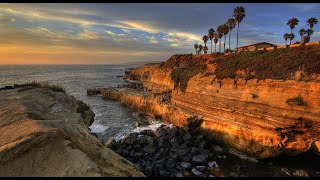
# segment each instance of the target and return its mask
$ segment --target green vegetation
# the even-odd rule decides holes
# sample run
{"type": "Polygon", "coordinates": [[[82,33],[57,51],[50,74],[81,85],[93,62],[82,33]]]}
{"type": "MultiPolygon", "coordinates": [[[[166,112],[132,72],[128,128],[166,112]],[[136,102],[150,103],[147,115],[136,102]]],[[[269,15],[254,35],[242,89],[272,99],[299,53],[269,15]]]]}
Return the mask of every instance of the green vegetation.
{"type": "Polygon", "coordinates": [[[206,67],[206,65],[196,65],[198,66],[193,66],[189,68],[185,67],[186,68],[177,68],[173,70],[171,74],[171,78],[174,82],[174,88],[179,87],[181,88],[179,89],[183,92],[187,89],[187,85],[189,80],[190,79],[194,76],[205,71],[206,67]]]}
{"type": "Polygon", "coordinates": [[[15,84],[14,87],[16,88],[29,86],[37,88],[41,88],[50,89],[53,91],[57,92],[61,92],[66,93],[66,92],[60,85],[54,84],[50,84],[47,82],[43,82],[31,81],[33,82],[29,82],[21,84],[15,84]]]}
{"type": "Polygon", "coordinates": [[[285,48],[268,51],[263,50],[261,51],[243,51],[235,54],[231,54],[226,56],[217,57],[208,64],[216,64],[216,69],[214,73],[218,79],[233,78],[237,77],[239,78],[243,78],[247,80],[254,78],[262,80],[265,79],[271,79],[284,80],[292,77],[295,72],[301,70],[308,74],[320,73],[320,61],[319,46],[306,46],[308,47],[285,48]],[[237,74],[237,71],[244,71],[246,75],[241,75],[237,74]]]}
{"type": "Polygon", "coordinates": [[[295,104],[299,106],[303,106],[307,105],[306,102],[304,102],[303,98],[299,95],[293,98],[287,99],[286,103],[289,104],[295,104]]]}
{"type": "Polygon", "coordinates": [[[78,108],[76,110],[77,113],[81,113],[81,117],[84,118],[86,117],[86,111],[89,111],[90,110],[90,106],[86,104],[81,101],[78,101],[78,108]]]}

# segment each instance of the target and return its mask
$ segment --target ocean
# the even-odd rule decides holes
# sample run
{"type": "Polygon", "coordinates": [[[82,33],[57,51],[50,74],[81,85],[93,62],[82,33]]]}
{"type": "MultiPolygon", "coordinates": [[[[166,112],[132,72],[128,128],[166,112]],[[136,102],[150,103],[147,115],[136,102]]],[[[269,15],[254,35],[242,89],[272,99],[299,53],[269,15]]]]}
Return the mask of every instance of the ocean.
{"type": "Polygon", "coordinates": [[[86,90],[91,88],[112,87],[116,87],[126,83],[122,78],[126,69],[139,66],[142,63],[134,63],[130,64],[110,65],[0,65],[0,87],[32,81],[44,81],[55,84],[59,84],[65,89],[68,94],[73,96],[77,99],[82,101],[89,105],[95,114],[95,122],[89,127],[92,133],[95,133],[99,139],[103,142],[112,137],[117,140],[130,133],[136,131],[140,131],[144,129],[154,129],[158,127],[163,123],[159,120],[156,120],[149,117],[142,117],[136,112],[128,108],[119,102],[103,98],[99,96],[87,96],[86,90]],[[142,123],[138,128],[137,123],[143,121],[148,123],[142,123]]]}

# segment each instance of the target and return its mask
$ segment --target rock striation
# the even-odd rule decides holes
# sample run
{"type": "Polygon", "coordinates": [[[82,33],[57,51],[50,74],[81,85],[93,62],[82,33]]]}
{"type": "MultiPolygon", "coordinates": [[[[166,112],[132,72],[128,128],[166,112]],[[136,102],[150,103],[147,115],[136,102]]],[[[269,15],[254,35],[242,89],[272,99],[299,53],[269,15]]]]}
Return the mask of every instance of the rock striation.
{"type": "Polygon", "coordinates": [[[137,167],[111,150],[103,146],[95,136],[91,134],[88,128],[94,119],[94,114],[87,105],[62,92],[55,92],[49,89],[27,86],[22,88],[7,87],[0,90],[0,176],[144,176],[137,167]]]}

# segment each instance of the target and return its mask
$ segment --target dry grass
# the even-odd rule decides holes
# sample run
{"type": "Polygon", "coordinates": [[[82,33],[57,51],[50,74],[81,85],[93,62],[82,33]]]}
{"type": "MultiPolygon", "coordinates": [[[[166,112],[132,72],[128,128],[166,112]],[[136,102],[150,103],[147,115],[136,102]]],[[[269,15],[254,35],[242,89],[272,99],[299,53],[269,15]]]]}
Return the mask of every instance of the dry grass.
{"type": "Polygon", "coordinates": [[[54,84],[50,84],[47,82],[42,82],[32,81],[30,82],[29,82],[21,84],[15,84],[14,87],[16,88],[29,86],[39,88],[51,89],[53,91],[57,92],[61,92],[66,93],[66,92],[60,85],[54,84]]]}

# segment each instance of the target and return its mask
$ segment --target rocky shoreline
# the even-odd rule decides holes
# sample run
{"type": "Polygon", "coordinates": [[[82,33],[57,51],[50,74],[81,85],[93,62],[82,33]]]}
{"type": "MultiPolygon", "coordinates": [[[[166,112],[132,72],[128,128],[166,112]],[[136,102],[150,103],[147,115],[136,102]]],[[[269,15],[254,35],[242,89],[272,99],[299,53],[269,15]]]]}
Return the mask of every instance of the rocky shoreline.
{"type": "Polygon", "coordinates": [[[186,128],[182,128],[171,125],[162,125],[154,131],[149,129],[132,133],[118,141],[110,138],[105,145],[134,164],[148,177],[231,177],[262,176],[301,176],[305,177],[312,176],[317,176],[317,173],[299,168],[292,168],[286,165],[279,166],[274,165],[275,161],[261,161],[243,154],[237,151],[215,144],[207,138],[205,134],[199,132],[199,121],[196,116],[188,119],[189,123],[186,128]]]}

